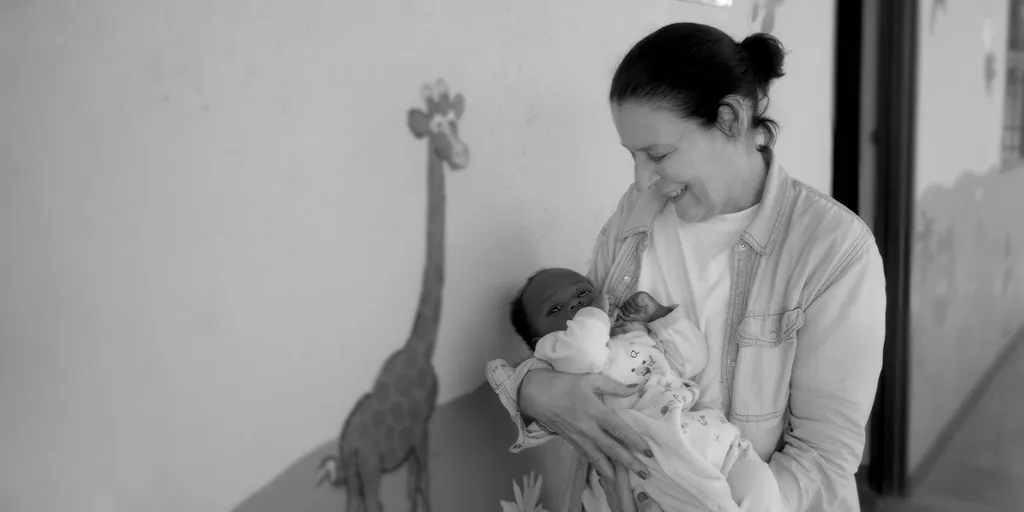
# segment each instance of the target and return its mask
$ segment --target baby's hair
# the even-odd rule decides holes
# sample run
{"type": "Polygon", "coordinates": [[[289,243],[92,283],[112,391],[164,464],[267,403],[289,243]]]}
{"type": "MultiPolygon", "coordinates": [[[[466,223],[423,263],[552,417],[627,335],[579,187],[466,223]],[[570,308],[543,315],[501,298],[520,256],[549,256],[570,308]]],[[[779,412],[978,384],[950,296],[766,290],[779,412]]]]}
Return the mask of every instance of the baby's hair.
{"type": "Polygon", "coordinates": [[[534,340],[534,332],[529,320],[523,301],[523,294],[525,290],[536,277],[548,269],[541,269],[530,276],[518,291],[515,297],[510,304],[510,316],[511,322],[515,331],[524,341],[531,351],[536,350],[536,344],[534,340]]]}

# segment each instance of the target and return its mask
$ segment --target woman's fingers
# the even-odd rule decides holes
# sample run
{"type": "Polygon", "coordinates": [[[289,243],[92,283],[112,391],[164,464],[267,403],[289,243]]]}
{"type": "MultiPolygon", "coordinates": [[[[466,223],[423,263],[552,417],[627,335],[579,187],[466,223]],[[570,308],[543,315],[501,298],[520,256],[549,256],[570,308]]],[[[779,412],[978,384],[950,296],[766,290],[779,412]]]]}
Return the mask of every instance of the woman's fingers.
{"type": "Polygon", "coordinates": [[[617,443],[621,443],[624,447],[636,452],[642,453],[647,457],[653,457],[653,454],[647,441],[635,430],[617,415],[609,411],[607,414],[603,415],[598,418],[598,425],[613,438],[617,443]]]}
{"type": "Polygon", "coordinates": [[[623,384],[601,374],[589,374],[586,377],[590,386],[594,392],[599,394],[626,397],[637,394],[640,390],[638,384],[623,384]]]}
{"type": "Polygon", "coordinates": [[[636,494],[637,508],[637,512],[665,512],[642,488],[638,488],[636,494]]]}
{"type": "Polygon", "coordinates": [[[607,479],[614,479],[614,469],[611,462],[598,446],[598,445],[591,441],[585,436],[579,436],[575,442],[570,441],[578,453],[587,459],[595,468],[599,475],[607,479]]]}
{"type": "Polygon", "coordinates": [[[612,434],[598,424],[586,429],[581,437],[591,440],[595,447],[593,452],[587,450],[588,446],[583,446],[591,463],[597,465],[601,474],[607,478],[614,478],[612,465],[607,459],[621,464],[646,480],[648,474],[647,467],[634,455],[612,434]]]}
{"type": "Polygon", "coordinates": [[[630,482],[628,471],[622,464],[615,464],[615,480],[614,485],[616,489],[615,495],[619,502],[619,508],[621,512],[637,512],[636,502],[635,502],[630,482]]]}

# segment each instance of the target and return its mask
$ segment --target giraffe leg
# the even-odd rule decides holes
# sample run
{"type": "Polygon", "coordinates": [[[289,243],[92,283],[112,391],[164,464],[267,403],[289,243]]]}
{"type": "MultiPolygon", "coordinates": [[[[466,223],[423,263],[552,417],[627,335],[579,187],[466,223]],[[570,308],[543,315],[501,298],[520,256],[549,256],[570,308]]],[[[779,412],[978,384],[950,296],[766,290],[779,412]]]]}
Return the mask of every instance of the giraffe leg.
{"type": "Polygon", "coordinates": [[[429,429],[425,424],[421,433],[421,437],[420,441],[414,449],[414,454],[418,462],[418,485],[419,493],[423,499],[423,512],[430,512],[431,508],[429,494],[429,467],[428,463],[429,455],[428,447],[429,429]]]}
{"type": "Polygon", "coordinates": [[[361,478],[364,492],[363,496],[365,504],[365,510],[368,512],[382,512],[382,506],[379,496],[380,485],[382,478],[382,473],[381,468],[377,465],[366,465],[361,472],[361,478]]]}
{"type": "Polygon", "coordinates": [[[356,470],[350,473],[345,483],[347,498],[345,512],[366,512],[364,493],[361,480],[358,471],[356,470]]]}
{"type": "Polygon", "coordinates": [[[409,457],[407,463],[408,474],[407,475],[407,493],[410,505],[411,512],[417,512],[417,502],[419,495],[419,481],[422,468],[420,457],[415,447],[409,457]]]}

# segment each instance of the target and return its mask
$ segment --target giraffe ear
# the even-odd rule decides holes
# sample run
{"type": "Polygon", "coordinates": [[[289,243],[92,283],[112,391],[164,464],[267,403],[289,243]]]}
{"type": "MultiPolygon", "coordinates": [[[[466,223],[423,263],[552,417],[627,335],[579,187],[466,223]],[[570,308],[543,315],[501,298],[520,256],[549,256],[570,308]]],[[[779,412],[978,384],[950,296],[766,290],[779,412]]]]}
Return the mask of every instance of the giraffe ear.
{"type": "Polygon", "coordinates": [[[464,98],[461,94],[457,94],[451,101],[452,108],[455,114],[457,119],[461,119],[465,108],[465,102],[464,98]]]}
{"type": "Polygon", "coordinates": [[[423,137],[430,133],[429,119],[426,113],[418,109],[410,109],[408,113],[408,122],[409,128],[413,135],[418,139],[423,137]]]}

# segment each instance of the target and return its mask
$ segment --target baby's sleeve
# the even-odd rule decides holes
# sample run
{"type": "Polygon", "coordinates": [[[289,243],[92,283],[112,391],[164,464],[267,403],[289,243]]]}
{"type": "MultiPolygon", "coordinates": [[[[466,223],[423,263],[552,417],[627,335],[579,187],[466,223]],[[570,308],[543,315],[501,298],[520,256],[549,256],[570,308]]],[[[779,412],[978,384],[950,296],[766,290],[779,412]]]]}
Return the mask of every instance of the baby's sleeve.
{"type": "Polygon", "coordinates": [[[588,307],[580,310],[572,320],[568,321],[566,330],[548,334],[538,341],[535,352],[535,357],[549,363],[556,371],[579,374],[601,372],[609,356],[609,349],[607,345],[609,340],[610,320],[607,314],[598,308],[588,307]]]}

